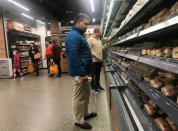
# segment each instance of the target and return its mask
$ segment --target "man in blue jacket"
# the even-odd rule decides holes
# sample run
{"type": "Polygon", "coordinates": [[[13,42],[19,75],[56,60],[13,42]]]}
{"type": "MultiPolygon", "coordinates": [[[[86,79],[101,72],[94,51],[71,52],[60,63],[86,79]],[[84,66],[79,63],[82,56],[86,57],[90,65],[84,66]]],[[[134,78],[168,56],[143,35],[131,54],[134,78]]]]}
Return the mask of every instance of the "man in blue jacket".
{"type": "Polygon", "coordinates": [[[73,104],[75,120],[75,125],[81,127],[79,128],[87,129],[91,129],[92,127],[91,125],[85,122],[85,120],[97,116],[97,113],[90,113],[88,112],[88,108],[90,93],[90,81],[88,75],[90,75],[92,62],[92,58],[89,46],[86,40],[83,36],[87,28],[90,19],[88,15],[81,13],[79,13],[75,18],[74,26],[73,26],[71,31],[69,33],[66,38],[66,51],[68,62],[68,69],[69,73],[73,78],[73,89],[74,87],[73,96],[73,104]]]}

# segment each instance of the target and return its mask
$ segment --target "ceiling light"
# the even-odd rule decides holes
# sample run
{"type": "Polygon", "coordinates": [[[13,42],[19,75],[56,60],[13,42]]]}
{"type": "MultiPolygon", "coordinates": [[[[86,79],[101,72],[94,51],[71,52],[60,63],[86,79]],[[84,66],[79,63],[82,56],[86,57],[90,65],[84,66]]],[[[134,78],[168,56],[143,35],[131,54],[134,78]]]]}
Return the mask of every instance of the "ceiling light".
{"type": "Polygon", "coordinates": [[[21,13],[21,15],[26,17],[30,19],[34,19],[34,18],[30,16],[23,13],[21,13]]]}
{"type": "Polygon", "coordinates": [[[69,22],[73,24],[75,22],[73,20],[69,22]]]}
{"type": "Polygon", "coordinates": [[[93,0],[90,0],[91,8],[92,8],[92,12],[94,12],[94,4],[93,0]]]}
{"type": "Polygon", "coordinates": [[[38,22],[44,25],[45,25],[45,23],[39,20],[35,20],[38,22]]]}
{"type": "Polygon", "coordinates": [[[18,3],[12,0],[8,0],[8,1],[21,8],[27,11],[29,11],[29,9],[18,3]]]}
{"type": "Polygon", "coordinates": [[[105,29],[103,36],[104,37],[106,32],[109,21],[112,11],[113,6],[114,4],[114,0],[112,0],[110,4],[110,6],[108,15],[106,24],[105,29]]]}
{"type": "Polygon", "coordinates": [[[95,19],[93,17],[93,21],[95,24],[95,19]]]}

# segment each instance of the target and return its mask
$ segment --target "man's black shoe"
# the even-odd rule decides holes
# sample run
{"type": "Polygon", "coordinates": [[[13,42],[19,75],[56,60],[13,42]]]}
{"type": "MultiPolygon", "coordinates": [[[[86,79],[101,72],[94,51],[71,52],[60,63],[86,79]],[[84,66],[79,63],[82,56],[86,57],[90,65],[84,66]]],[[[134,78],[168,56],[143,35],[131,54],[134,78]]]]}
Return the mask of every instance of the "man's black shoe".
{"type": "Polygon", "coordinates": [[[104,90],[102,91],[106,90],[100,86],[98,89],[100,90],[104,90]]]}
{"type": "Polygon", "coordinates": [[[91,129],[93,127],[91,125],[87,123],[81,124],[75,123],[75,126],[77,126],[83,129],[91,129]]]}
{"type": "Polygon", "coordinates": [[[97,116],[97,113],[93,112],[84,117],[84,120],[86,120],[97,116]]]}
{"type": "Polygon", "coordinates": [[[57,75],[57,77],[61,77],[61,73],[60,75],[57,75]]]}
{"type": "Polygon", "coordinates": [[[52,74],[50,75],[48,76],[50,77],[54,77],[54,75],[52,74]]]}

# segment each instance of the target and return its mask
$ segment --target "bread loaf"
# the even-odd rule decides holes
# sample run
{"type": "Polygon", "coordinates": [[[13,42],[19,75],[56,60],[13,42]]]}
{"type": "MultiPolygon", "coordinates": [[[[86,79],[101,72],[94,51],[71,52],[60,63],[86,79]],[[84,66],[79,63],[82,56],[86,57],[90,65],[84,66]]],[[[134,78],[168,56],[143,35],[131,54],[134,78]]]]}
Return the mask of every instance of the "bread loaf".
{"type": "Polygon", "coordinates": [[[169,125],[171,127],[172,131],[178,131],[178,127],[169,117],[165,117],[167,118],[165,119],[169,125]]]}
{"type": "Polygon", "coordinates": [[[151,56],[155,56],[156,54],[156,50],[154,49],[152,50],[151,51],[151,56]]]}
{"type": "Polygon", "coordinates": [[[172,57],[172,52],[171,48],[165,48],[164,51],[164,55],[162,56],[167,57],[169,58],[172,57]]]}
{"type": "Polygon", "coordinates": [[[153,25],[157,23],[163,19],[167,18],[165,17],[167,16],[171,13],[170,12],[169,10],[165,8],[166,9],[164,9],[151,18],[149,21],[150,24],[153,25]]]}
{"type": "Polygon", "coordinates": [[[144,107],[147,113],[147,114],[152,116],[156,114],[156,112],[153,107],[149,106],[148,104],[144,104],[144,107]]]}
{"type": "Polygon", "coordinates": [[[159,49],[157,49],[156,52],[156,56],[158,57],[162,57],[163,55],[163,50],[159,49]]]}
{"type": "Polygon", "coordinates": [[[170,11],[172,16],[173,15],[174,15],[178,13],[178,2],[176,2],[171,8],[170,11]]]}
{"type": "Polygon", "coordinates": [[[162,118],[159,118],[155,119],[155,121],[157,125],[160,129],[162,131],[171,131],[171,128],[166,121],[162,118]]]}
{"type": "Polygon", "coordinates": [[[147,54],[147,50],[145,49],[142,50],[142,55],[146,55],[147,54]]]}
{"type": "Polygon", "coordinates": [[[164,86],[166,87],[161,88],[161,92],[166,96],[172,97],[172,96],[176,95],[177,92],[176,87],[170,84],[168,85],[164,86]]]}
{"type": "Polygon", "coordinates": [[[175,47],[172,52],[172,57],[176,59],[178,58],[178,47],[175,47]]]}

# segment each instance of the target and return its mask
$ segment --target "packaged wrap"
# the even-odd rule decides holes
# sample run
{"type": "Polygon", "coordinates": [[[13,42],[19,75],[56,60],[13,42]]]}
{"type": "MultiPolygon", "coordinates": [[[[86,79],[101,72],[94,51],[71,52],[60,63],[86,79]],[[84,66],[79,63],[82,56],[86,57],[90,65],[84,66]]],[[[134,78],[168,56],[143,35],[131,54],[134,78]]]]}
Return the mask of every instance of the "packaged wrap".
{"type": "Polygon", "coordinates": [[[148,115],[152,116],[156,114],[156,113],[155,109],[147,104],[144,104],[144,107],[148,115]]]}
{"type": "Polygon", "coordinates": [[[156,118],[155,121],[157,125],[160,129],[162,131],[171,131],[171,128],[167,122],[162,118],[156,118]]]}
{"type": "Polygon", "coordinates": [[[173,122],[169,117],[165,117],[167,118],[165,119],[169,125],[171,127],[172,131],[178,131],[178,126],[174,123],[176,122],[173,122]]]}
{"type": "Polygon", "coordinates": [[[150,84],[151,86],[158,89],[163,86],[165,86],[166,83],[161,79],[160,78],[156,78],[152,80],[151,79],[150,84]]]}
{"type": "Polygon", "coordinates": [[[167,86],[161,88],[161,92],[166,96],[171,97],[176,95],[177,91],[176,87],[170,84],[169,85],[165,85],[167,86]]]}

